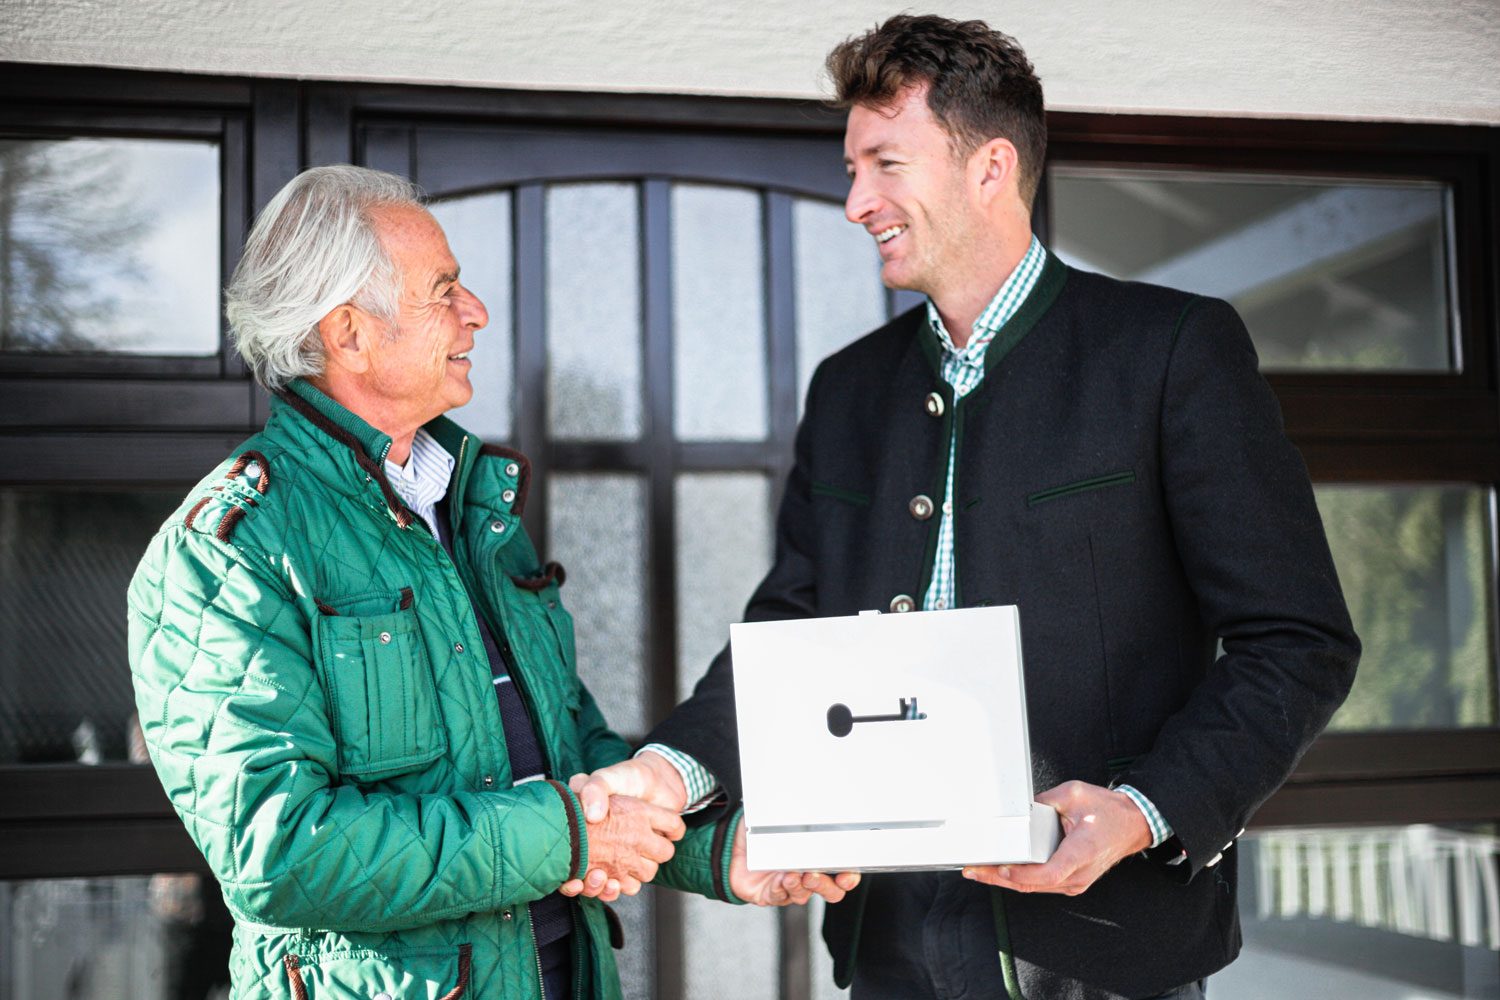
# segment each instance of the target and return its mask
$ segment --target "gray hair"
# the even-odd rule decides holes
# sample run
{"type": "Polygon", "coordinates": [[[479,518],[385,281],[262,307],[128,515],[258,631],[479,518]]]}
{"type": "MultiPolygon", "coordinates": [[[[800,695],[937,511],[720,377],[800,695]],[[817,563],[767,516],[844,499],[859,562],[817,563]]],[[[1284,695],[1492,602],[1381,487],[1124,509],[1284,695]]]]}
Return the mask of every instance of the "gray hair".
{"type": "Polygon", "coordinates": [[[395,322],[399,307],[402,277],[382,245],[372,217],[377,208],[394,205],[422,207],[420,192],[410,181],[389,173],[348,165],[314,167],[301,173],[276,194],[256,220],[226,292],[226,312],[236,348],[260,384],[274,392],[298,377],[315,377],[323,373],[324,355],[316,327],[323,317],[342,304],[350,302],[390,324],[395,322]]]}

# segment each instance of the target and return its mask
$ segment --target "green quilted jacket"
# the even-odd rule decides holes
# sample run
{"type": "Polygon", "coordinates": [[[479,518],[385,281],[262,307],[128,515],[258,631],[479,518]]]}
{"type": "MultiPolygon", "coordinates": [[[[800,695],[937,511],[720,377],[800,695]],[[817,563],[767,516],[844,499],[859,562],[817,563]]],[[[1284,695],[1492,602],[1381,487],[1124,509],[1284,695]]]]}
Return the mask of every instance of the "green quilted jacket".
{"type": "MultiPolygon", "coordinates": [[[[426,428],[457,460],[450,494],[456,565],[391,488],[382,471],[390,439],[302,381],[274,401],[266,427],[194,489],[150,543],[129,590],[129,647],[139,714],[150,754],[171,801],[217,877],[236,925],[231,971],[236,1000],[321,997],[528,998],[540,996],[539,968],[527,907],[588,867],[586,826],[576,797],[558,780],[513,785],[487,656],[471,607],[478,608],[514,650],[515,672],[553,777],[596,769],[629,754],[576,675],[572,620],[559,599],[557,566],[542,567],[520,521],[530,469],[522,455],[483,444],[443,417],[426,428]]],[[[735,816],[690,830],[657,882],[729,900],[727,866],[735,816]]],[[[621,995],[610,947],[619,926],[601,903],[578,904],[574,940],[575,995],[606,1000],[621,995]]]]}

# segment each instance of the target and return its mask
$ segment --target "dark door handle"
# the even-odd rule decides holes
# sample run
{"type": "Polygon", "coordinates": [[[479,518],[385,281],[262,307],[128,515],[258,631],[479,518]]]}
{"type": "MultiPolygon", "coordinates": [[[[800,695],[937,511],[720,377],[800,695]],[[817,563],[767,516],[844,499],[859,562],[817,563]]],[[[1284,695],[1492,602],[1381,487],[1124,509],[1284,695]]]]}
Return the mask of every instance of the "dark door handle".
{"type": "Polygon", "coordinates": [[[854,716],[846,705],[839,703],[832,705],[827,711],[827,728],[834,737],[844,737],[850,734],[854,724],[868,722],[899,721],[912,721],[926,719],[926,714],[918,710],[916,696],[910,699],[900,698],[900,711],[896,714],[861,716],[854,716]]]}

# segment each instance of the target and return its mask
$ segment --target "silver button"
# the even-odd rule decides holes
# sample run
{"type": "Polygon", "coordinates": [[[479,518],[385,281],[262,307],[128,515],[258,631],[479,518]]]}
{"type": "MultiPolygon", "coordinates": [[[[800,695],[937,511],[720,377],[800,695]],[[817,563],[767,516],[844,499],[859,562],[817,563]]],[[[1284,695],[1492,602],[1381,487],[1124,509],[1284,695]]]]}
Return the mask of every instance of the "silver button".
{"type": "Polygon", "coordinates": [[[261,475],[261,469],[258,463],[252,462],[244,467],[243,474],[245,478],[252,480],[258,480],[261,475]]]}
{"type": "Polygon", "coordinates": [[[503,921],[511,921],[513,918],[513,913],[509,910],[505,910],[501,913],[503,921]]]}
{"type": "Polygon", "coordinates": [[[461,653],[464,651],[464,646],[462,642],[457,642],[453,645],[456,652],[461,653]]]}
{"type": "Polygon", "coordinates": [[[372,1000],[394,1000],[391,994],[384,992],[380,992],[373,997],[372,1000]]]}
{"type": "Polygon", "coordinates": [[[911,515],[918,520],[926,520],[932,516],[934,508],[932,500],[924,494],[920,494],[910,500],[908,506],[911,515]]]}
{"type": "Polygon", "coordinates": [[[497,520],[490,523],[490,532],[498,534],[504,532],[505,526],[503,522],[499,520],[497,520]]]}
{"type": "Polygon", "coordinates": [[[946,515],[951,515],[952,511],[952,504],[951,500],[945,500],[942,506],[943,513],[946,515]]]}
{"type": "Polygon", "coordinates": [[[392,637],[390,632],[381,632],[378,637],[381,644],[389,644],[392,637]]]}
{"type": "Polygon", "coordinates": [[[925,399],[925,408],[927,413],[934,417],[941,417],[945,410],[945,403],[942,395],[936,392],[930,392],[925,399]]]}
{"type": "Polygon", "coordinates": [[[493,776],[488,774],[483,777],[482,781],[483,787],[490,788],[494,786],[495,780],[493,776]]]}
{"type": "Polygon", "coordinates": [[[516,492],[512,489],[507,489],[502,492],[501,497],[502,501],[506,503],[512,503],[516,497],[516,492]]]}
{"type": "Polygon", "coordinates": [[[915,602],[911,596],[903,594],[899,594],[890,601],[890,610],[895,613],[903,613],[912,611],[915,607],[915,602]]]}
{"type": "Polygon", "coordinates": [[[509,462],[505,467],[505,474],[512,477],[517,476],[519,472],[519,465],[514,462],[509,462]]]}

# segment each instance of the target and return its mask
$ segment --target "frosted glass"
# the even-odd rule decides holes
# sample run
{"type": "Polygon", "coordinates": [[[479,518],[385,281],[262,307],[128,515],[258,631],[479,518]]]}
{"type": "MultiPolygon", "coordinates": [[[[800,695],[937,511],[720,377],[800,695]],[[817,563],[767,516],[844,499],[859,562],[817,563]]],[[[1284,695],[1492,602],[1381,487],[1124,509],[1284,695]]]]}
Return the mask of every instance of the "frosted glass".
{"type": "Polygon", "coordinates": [[[638,437],[643,427],[642,398],[640,252],[637,188],[629,183],[556,185],[548,189],[546,199],[546,270],[548,369],[548,425],[551,435],[559,439],[626,440],[638,437]]]}
{"type": "Polygon", "coordinates": [[[691,440],[712,439],[759,440],[767,434],[763,245],[760,198],[755,192],[737,188],[679,184],[672,188],[672,232],[674,347],[675,427],[678,438],[691,440]]]}
{"type": "Polygon", "coordinates": [[[75,138],[60,140],[0,140],[0,350],[58,353],[97,352],[211,356],[220,353],[220,160],[218,144],[204,141],[75,138]]]}
{"type": "Polygon", "coordinates": [[[489,325],[478,333],[471,357],[470,380],[475,392],[471,402],[447,414],[467,429],[492,442],[511,438],[514,375],[512,310],[513,268],[511,214],[511,199],[508,192],[493,192],[446,199],[428,206],[448,237],[449,246],[460,266],[462,283],[482,301],[489,312],[489,325]]]}
{"type": "Polygon", "coordinates": [[[686,953],[684,997],[718,997],[736,1000],[777,1000],[779,979],[778,908],[750,906],[732,906],[695,896],[684,896],[684,920],[686,953]]]}
{"type": "Polygon", "coordinates": [[[612,728],[623,734],[640,735],[646,729],[647,682],[644,659],[646,611],[645,496],[641,477],[627,474],[556,474],[550,476],[548,494],[549,554],[567,568],[568,580],[563,596],[574,621],[579,671],[612,728]]]}
{"type": "Polygon", "coordinates": [[[680,475],[676,481],[678,632],[678,697],[684,699],[728,639],[728,624],[740,620],[747,600],[770,566],[772,551],[772,522],[770,510],[770,481],[760,473],[693,473],[680,475]]]}
{"type": "MultiPolygon", "coordinates": [[[[655,895],[659,890],[647,884],[635,897],[622,895],[615,903],[610,904],[621,921],[624,937],[624,948],[612,952],[617,965],[625,1000],[652,1000],[656,996],[655,983],[655,895]]],[[[697,995],[690,992],[686,996],[697,995]]]]}
{"type": "Polygon", "coordinates": [[[846,221],[841,206],[817,201],[798,199],[793,207],[799,413],[811,375],[820,360],[886,321],[885,293],[879,277],[879,260],[873,239],[860,227],[846,221]]]}

